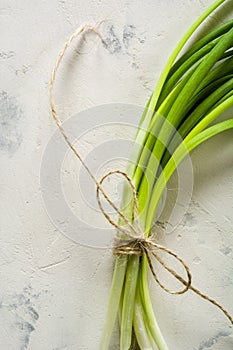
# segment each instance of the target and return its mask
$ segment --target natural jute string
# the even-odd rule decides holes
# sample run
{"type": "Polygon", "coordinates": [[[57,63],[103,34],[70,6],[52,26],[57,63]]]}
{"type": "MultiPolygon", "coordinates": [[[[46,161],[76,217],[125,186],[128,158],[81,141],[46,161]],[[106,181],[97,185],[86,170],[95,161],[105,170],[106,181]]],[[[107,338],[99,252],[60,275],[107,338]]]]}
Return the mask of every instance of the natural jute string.
{"type": "Polygon", "coordinates": [[[64,138],[68,145],[77,157],[85,169],[96,185],[97,190],[96,194],[99,207],[103,214],[110,224],[116,228],[118,232],[122,233],[124,238],[116,238],[116,243],[113,248],[113,255],[141,255],[145,254],[147,258],[149,267],[155,280],[163,290],[171,294],[182,294],[189,290],[191,290],[204,299],[205,299],[220,309],[230,321],[233,325],[233,319],[226,309],[213,299],[206,295],[196,288],[192,286],[191,281],[192,279],[189,267],[187,265],[178,255],[169,249],[154,242],[153,236],[147,237],[140,226],[139,222],[138,203],[136,190],[129,176],[124,172],[119,170],[111,171],[106,174],[98,181],[77,150],[71,142],[62,125],[62,123],[56,111],[54,99],[54,85],[57,72],[65,53],[73,40],[85,32],[94,32],[103,40],[99,34],[97,26],[91,26],[83,23],[70,37],[65,43],[58,57],[54,68],[52,72],[50,83],[50,104],[53,117],[64,138]],[[134,214],[133,223],[118,209],[105,192],[102,187],[102,185],[105,179],[114,174],[119,174],[124,177],[130,186],[133,194],[134,214]],[[152,256],[173,276],[185,286],[181,291],[172,291],[164,286],[160,281],[154,269],[152,262],[152,256]],[[163,251],[173,257],[183,265],[187,275],[187,280],[186,280],[164,262],[158,254],[157,251],[163,251]],[[123,221],[124,225],[114,222],[104,209],[100,197],[100,193],[116,212],[123,221]]]}

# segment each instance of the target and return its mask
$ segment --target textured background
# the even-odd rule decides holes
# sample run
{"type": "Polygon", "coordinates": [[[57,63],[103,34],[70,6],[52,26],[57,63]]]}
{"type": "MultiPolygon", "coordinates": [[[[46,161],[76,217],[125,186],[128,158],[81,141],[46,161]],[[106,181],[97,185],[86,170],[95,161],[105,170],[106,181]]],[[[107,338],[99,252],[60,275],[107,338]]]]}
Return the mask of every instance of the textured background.
{"type": "MultiPolygon", "coordinates": [[[[212,1],[129,0],[29,1],[1,0],[0,9],[1,46],[0,53],[1,86],[0,91],[0,159],[1,163],[0,182],[1,189],[0,264],[1,287],[0,292],[0,350],[97,350],[107,302],[111,278],[113,260],[109,251],[82,246],[66,237],[51,221],[42,198],[40,179],[40,169],[47,143],[56,129],[50,113],[48,96],[49,76],[58,53],[66,38],[83,22],[93,23],[105,19],[102,29],[106,42],[105,47],[93,34],[81,50],[81,55],[70,51],[59,77],[56,92],[60,112],[66,118],[88,108],[111,103],[144,105],[169,54],[184,31],[212,1]]],[[[232,263],[233,227],[233,190],[232,131],[209,141],[192,154],[194,185],[191,203],[181,222],[171,234],[161,236],[161,241],[180,254],[191,267],[194,277],[194,284],[223,304],[232,313],[233,276],[232,263]]],[[[190,293],[180,297],[166,295],[151,282],[156,315],[169,345],[172,350],[229,350],[233,348],[233,332],[228,322],[217,309],[190,293]]],[[[217,25],[233,4],[229,0],[226,9],[212,16],[207,25],[217,25]]],[[[70,197],[78,179],[68,177],[65,182],[67,195],[75,202],[75,198],[70,197]]],[[[88,147],[95,149],[95,138],[88,137],[88,147]]],[[[63,166],[72,169],[72,163],[63,166]]],[[[118,349],[117,340],[112,349],[118,349]]],[[[54,207],[56,212],[56,198],[54,198],[54,207]]],[[[79,211],[83,205],[79,201],[79,211]]]]}

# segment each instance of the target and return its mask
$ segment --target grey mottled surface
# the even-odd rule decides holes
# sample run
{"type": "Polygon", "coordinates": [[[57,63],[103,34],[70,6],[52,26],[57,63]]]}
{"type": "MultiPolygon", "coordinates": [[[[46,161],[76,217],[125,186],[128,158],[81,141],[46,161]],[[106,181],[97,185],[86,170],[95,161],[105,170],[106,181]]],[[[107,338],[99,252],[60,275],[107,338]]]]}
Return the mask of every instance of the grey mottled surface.
{"type": "MultiPolygon", "coordinates": [[[[42,198],[40,175],[41,160],[45,157],[46,146],[56,129],[50,113],[48,100],[49,76],[58,53],[66,38],[83,22],[93,23],[106,19],[101,28],[105,40],[103,44],[92,34],[83,47],[75,46],[69,52],[60,73],[56,88],[59,112],[66,118],[86,109],[104,104],[119,103],[144,106],[147,101],[167,57],[184,31],[197,16],[210,4],[211,0],[193,1],[126,0],[32,1],[2,0],[0,7],[1,29],[0,62],[1,83],[0,92],[0,160],[1,164],[0,183],[1,192],[0,213],[0,274],[1,278],[0,299],[0,350],[97,350],[107,304],[113,264],[112,257],[108,250],[85,247],[70,240],[67,231],[65,236],[51,221],[42,198]]],[[[201,146],[192,156],[194,183],[192,199],[179,224],[169,235],[161,235],[161,242],[178,252],[189,264],[194,276],[194,284],[223,304],[232,314],[233,276],[232,264],[233,230],[233,185],[232,132],[228,132],[201,146]]],[[[233,332],[227,321],[218,310],[191,293],[176,297],[166,295],[151,282],[151,287],[156,315],[171,350],[229,350],[233,348],[233,332]]],[[[61,173],[66,199],[74,213],[84,220],[95,220],[101,228],[107,226],[98,213],[86,218],[83,201],[76,194],[78,165],[72,156],[67,155],[61,173]]],[[[81,149],[84,153],[93,152],[104,136],[107,149],[111,149],[112,138],[127,138],[128,130],[123,124],[119,127],[101,126],[102,130],[82,135],[81,149]]],[[[220,23],[225,12],[229,12],[230,5],[226,5],[226,10],[212,16],[210,26],[220,23]]],[[[160,218],[162,227],[166,222],[166,215],[160,218]]],[[[170,200],[175,184],[171,183],[170,200]]],[[[112,349],[119,349],[116,340],[112,349]]],[[[66,221],[60,224],[66,231],[66,221]]],[[[85,198],[85,179],[82,184],[85,198]]],[[[53,200],[56,211],[56,193],[53,200]]],[[[61,174],[45,174],[52,177],[61,174]]],[[[120,150],[119,141],[116,149],[120,150]]],[[[95,160],[98,166],[98,156],[95,160]]]]}

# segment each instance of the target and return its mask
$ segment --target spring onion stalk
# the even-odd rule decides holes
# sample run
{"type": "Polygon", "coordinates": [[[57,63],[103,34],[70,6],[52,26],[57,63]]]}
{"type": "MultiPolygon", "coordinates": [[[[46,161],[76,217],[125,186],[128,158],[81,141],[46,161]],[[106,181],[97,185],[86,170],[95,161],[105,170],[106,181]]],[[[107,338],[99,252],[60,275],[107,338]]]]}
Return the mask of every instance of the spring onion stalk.
{"type": "MultiPolygon", "coordinates": [[[[147,104],[139,125],[135,141],[136,146],[132,153],[133,162],[129,163],[127,170],[137,191],[141,226],[147,236],[151,235],[152,226],[161,198],[170,178],[184,158],[188,154],[199,145],[214,136],[222,132],[233,128],[233,119],[228,119],[222,122],[216,122],[217,118],[225,111],[233,105],[233,20],[227,22],[210,31],[196,42],[182,54],[183,47],[197,29],[208,16],[227,0],[218,0],[213,3],[195,22],[180,41],[170,57],[147,104]]],[[[143,350],[165,350],[169,349],[160,329],[153,310],[148,283],[148,259],[144,256],[116,256],[115,266],[107,314],[99,347],[100,350],[108,350],[111,342],[111,337],[118,313],[120,313],[120,350],[128,350],[132,347],[143,350]]],[[[122,202],[122,211],[133,223],[134,217],[133,211],[134,205],[130,197],[129,189],[125,186],[122,202]]]]}

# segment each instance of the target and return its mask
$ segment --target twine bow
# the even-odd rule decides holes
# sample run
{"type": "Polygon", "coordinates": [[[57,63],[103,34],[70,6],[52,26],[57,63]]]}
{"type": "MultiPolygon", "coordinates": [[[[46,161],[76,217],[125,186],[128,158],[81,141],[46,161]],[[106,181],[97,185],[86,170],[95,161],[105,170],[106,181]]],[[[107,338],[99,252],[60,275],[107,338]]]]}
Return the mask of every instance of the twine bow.
{"type": "Polygon", "coordinates": [[[171,294],[183,294],[190,288],[192,279],[189,267],[187,265],[175,252],[157,243],[153,240],[153,236],[147,237],[143,231],[139,223],[138,201],[136,191],[131,179],[126,173],[120,170],[115,170],[107,173],[102,177],[99,183],[101,186],[105,179],[114,174],[119,174],[123,176],[131,187],[133,197],[134,219],[133,223],[110,201],[108,201],[110,204],[118,214],[125,224],[121,225],[113,221],[103,207],[100,197],[101,187],[97,186],[96,194],[99,207],[103,214],[110,224],[114,226],[125,238],[116,237],[114,246],[113,247],[113,255],[140,255],[145,254],[147,258],[150,269],[155,280],[163,290],[171,294]],[[152,256],[170,273],[186,287],[179,291],[172,291],[163,285],[156,273],[153,266],[151,256],[152,256]],[[185,280],[162,260],[156,251],[163,251],[172,256],[179,262],[181,263],[184,268],[187,275],[187,281],[185,280]]]}
{"type": "Polygon", "coordinates": [[[182,294],[190,290],[194,292],[202,298],[208,301],[220,309],[233,325],[233,319],[226,309],[215,300],[212,298],[206,295],[192,285],[192,278],[190,270],[188,266],[181,257],[171,250],[155,242],[153,236],[147,237],[143,231],[139,223],[138,202],[136,190],[130,177],[124,172],[120,170],[111,171],[106,174],[98,181],[77,150],[71,142],[62,125],[62,123],[56,111],[56,109],[53,94],[56,75],[61,62],[67,49],[70,45],[72,41],[82,33],[86,31],[93,31],[103,40],[99,32],[97,26],[94,27],[84,24],[77,29],[77,31],[73,33],[65,43],[58,57],[51,75],[50,84],[50,104],[53,117],[65,140],[70,148],[79,160],[96,185],[96,194],[99,207],[101,211],[110,224],[116,228],[122,235],[122,237],[116,237],[113,252],[114,255],[146,255],[150,270],[155,280],[163,290],[171,294],[182,294]],[[123,176],[131,187],[133,198],[133,221],[130,221],[116,206],[111,200],[102,187],[102,185],[105,179],[114,174],[119,174],[123,176]],[[184,285],[184,289],[177,291],[172,291],[162,284],[157,275],[154,269],[152,261],[152,257],[156,259],[168,272],[184,285]],[[187,277],[187,281],[160,258],[158,251],[162,251],[175,258],[184,267],[187,277]],[[116,212],[123,221],[124,225],[114,222],[105,210],[101,202],[100,193],[116,212]]]}

